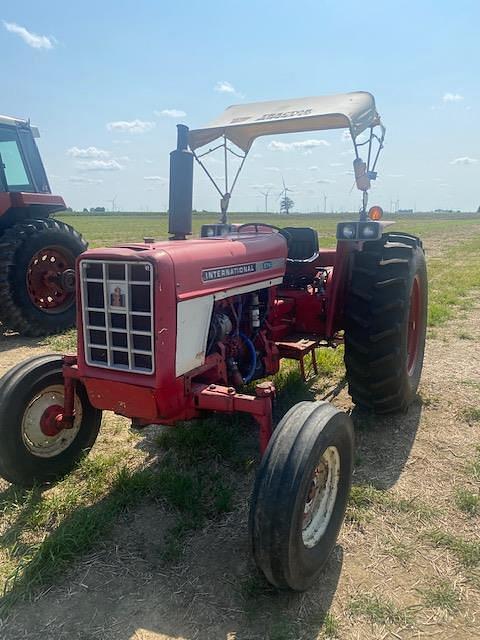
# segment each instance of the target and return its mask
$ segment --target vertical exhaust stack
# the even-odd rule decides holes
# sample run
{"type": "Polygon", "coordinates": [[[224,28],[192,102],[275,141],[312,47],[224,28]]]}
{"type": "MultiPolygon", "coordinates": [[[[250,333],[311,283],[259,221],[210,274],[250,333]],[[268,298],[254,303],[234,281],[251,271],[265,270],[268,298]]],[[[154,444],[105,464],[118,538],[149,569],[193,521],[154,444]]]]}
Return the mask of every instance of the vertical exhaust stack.
{"type": "Polygon", "coordinates": [[[187,126],[183,125],[177,125],[177,148],[170,153],[169,211],[169,233],[172,234],[172,240],[186,240],[186,236],[191,235],[192,231],[192,208],[193,186],[193,154],[188,148],[188,136],[189,130],[187,126]]]}

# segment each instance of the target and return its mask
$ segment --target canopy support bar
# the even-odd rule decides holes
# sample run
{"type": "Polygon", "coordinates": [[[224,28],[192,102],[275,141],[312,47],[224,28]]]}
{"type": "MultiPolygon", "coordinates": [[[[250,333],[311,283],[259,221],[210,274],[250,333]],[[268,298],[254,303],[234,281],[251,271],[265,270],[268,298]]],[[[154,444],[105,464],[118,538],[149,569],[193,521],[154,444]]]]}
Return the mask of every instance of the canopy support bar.
{"type": "Polygon", "coordinates": [[[193,156],[198,163],[202,168],[216,189],[220,196],[220,207],[221,209],[220,224],[227,224],[227,213],[230,199],[238,178],[248,154],[248,150],[242,155],[235,152],[227,145],[227,139],[224,134],[222,143],[202,154],[198,155],[192,150],[193,156]],[[224,169],[225,193],[221,190],[214,178],[210,173],[205,165],[201,160],[201,158],[221,148],[224,148],[224,169]],[[242,160],[236,172],[230,190],[228,184],[228,152],[242,160]]]}
{"type": "Polygon", "coordinates": [[[350,131],[355,152],[354,170],[357,161],[361,161],[359,153],[359,148],[368,144],[367,161],[363,165],[364,171],[360,175],[356,175],[357,188],[363,192],[362,201],[362,205],[360,211],[360,219],[364,221],[367,217],[368,191],[370,187],[370,181],[376,179],[377,175],[375,170],[380,153],[383,148],[383,144],[385,136],[385,128],[381,123],[370,126],[370,130],[368,139],[362,142],[357,142],[350,128],[350,131]],[[373,143],[375,139],[379,145],[375,153],[373,149],[373,143]],[[375,125],[380,127],[380,135],[374,132],[375,125]]]}

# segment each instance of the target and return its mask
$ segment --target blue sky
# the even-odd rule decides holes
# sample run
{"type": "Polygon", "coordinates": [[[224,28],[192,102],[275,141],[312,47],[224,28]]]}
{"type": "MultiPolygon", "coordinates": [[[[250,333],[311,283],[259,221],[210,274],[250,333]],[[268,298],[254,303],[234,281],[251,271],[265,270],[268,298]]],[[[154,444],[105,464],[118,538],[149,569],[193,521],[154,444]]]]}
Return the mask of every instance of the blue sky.
{"type": "MultiPolygon", "coordinates": [[[[30,118],[41,130],[40,146],[53,189],[73,207],[108,206],[113,197],[122,210],[165,209],[168,199],[168,153],[175,145],[175,123],[184,122],[193,128],[205,124],[232,103],[363,90],[372,91],[387,129],[386,145],[371,199],[389,209],[391,200],[399,200],[400,207],[427,210],[441,208],[476,210],[480,203],[480,129],[479,122],[480,2],[476,0],[377,1],[321,0],[301,2],[199,1],[182,2],[105,0],[70,3],[48,2],[15,2],[1,8],[0,49],[4,68],[1,113],[30,118]]],[[[313,148],[309,154],[296,147],[279,150],[270,149],[271,137],[256,141],[231,202],[231,210],[263,210],[262,190],[271,189],[269,208],[276,209],[283,174],[299,211],[323,209],[325,194],[328,209],[358,209],[360,193],[352,189],[350,144],[336,131],[282,137],[283,142],[321,139],[330,144],[313,148]]],[[[196,169],[194,205],[197,209],[218,209],[218,198],[203,174],[196,169]]],[[[222,164],[210,163],[211,171],[218,176],[222,164]]]]}

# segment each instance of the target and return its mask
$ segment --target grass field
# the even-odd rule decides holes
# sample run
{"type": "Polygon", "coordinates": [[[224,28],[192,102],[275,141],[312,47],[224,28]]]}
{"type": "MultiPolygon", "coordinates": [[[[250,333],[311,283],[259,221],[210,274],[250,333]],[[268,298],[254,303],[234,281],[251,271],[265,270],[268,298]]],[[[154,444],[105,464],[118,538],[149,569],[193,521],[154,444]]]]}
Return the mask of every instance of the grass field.
{"type": "MultiPolygon", "coordinates": [[[[321,638],[414,638],[434,631],[438,637],[474,638],[480,595],[480,539],[478,532],[480,505],[480,412],[479,336],[480,310],[476,298],[480,281],[480,217],[471,215],[452,219],[429,216],[399,219],[395,227],[421,236],[426,246],[430,283],[429,348],[419,400],[406,416],[378,421],[353,413],[358,441],[354,485],[341,542],[317,591],[298,598],[277,594],[257,575],[249,562],[245,539],[246,507],[257,459],[255,433],[251,422],[245,417],[211,419],[169,430],[130,431],[126,420],[107,414],[95,449],[70,476],[50,488],[25,491],[0,483],[0,582],[5,592],[0,601],[0,635],[8,627],[6,638],[41,637],[40,627],[25,622],[25,616],[37,616],[52,638],[222,638],[288,640],[321,638]],[[87,599],[79,583],[98,595],[108,578],[129,612],[135,611],[134,602],[150,603],[145,588],[169,602],[160,621],[144,618],[158,635],[134,635],[103,624],[88,630],[87,599]],[[68,632],[49,616],[49,607],[59,599],[68,608],[71,599],[79,605],[68,632]],[[116,580],[122,571],[134,582],[134,590],[116,580]],[[191,626],[177,612],[179,605],[191,612],[191,626]],[[241,571],[231,563],[239,547],[241,571]],[[81,616],[85,617],[87,635],[80,636],[81,616]],[[145,576],[137,582],[134,566],[145,576]],[[389,574],[382,577],[382,566],[388,566],[389,574]],[[239,635],[226,634],[235,627],[239,635]]],[[[275,381],[280,392],[278,415],[300,399],[329,397],[341,408],[353,411],[343,385],[342,350],[321,352],[322,375],[309,386],[303,385],[294,366],[286,365],[275,381]]],[[[92,247],[142,240],[143,236],[167,237],[166,215],[89,217],[67,215],[61,218],[82,232],[92,247]]],[[[0,345],[0,372],[29,353],[73,347],[75,332],[62,336],[34,341],[5,335],[0,345]]],[[[333,247],[338,216],[268,216],[270,224],[311,226],[319,230],[321,246],[333,247]]],[[[194,231],[216,216],[194,216],[194,231]]],[[[109,607],[96,603],[107,621],[109,607]]],[[[253,219],[253,216],[233,216],[232,221],[253,219]]]]}

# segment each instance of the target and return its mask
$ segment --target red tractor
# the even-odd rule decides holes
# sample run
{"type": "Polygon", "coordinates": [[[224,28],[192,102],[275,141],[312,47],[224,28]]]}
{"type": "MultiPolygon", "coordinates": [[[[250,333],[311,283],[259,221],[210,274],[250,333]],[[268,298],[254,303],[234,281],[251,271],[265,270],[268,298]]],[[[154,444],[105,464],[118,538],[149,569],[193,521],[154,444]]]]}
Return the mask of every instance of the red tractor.
{"type": "Polygon", "coordinates": [[[65,330],[75,323],[75,260],[87,247],[80,234],[68,225],[49,216],[65,209],[65,202],[61,197],[52,195],[44,167],[35,140],[39,136],[37,128],[30,126],[29,122],[0,115],[0,318],[3,328],[21,332],[25,335],[36,336],[65,330]]]}
{"type": "Polygon", "coordinates": [[[5,375],[0,385],[0,474],[10,482],[27,485],[50,482],[68,472],[95,442],[104,409],[130,418],[137,424],[173,424],[215,412],[248,412],[258,421],[261,458],[250,507],[250,534],[254,559],[272,585],[306,590],[319,573],[335,543],[345,513],[353,465],[354,436],[351,418],[327,402],[302,402],[292,407],[272,431],[272,403],[276,394],[273,383],[265,380],[278,372],[283,357],[301,361],[318,347],[345,344],[345,362],[350,394],[357,406],[382,414],[405,411],[415,397],[422,368],[426,327],[427,283],[424,253],[419,239],[403,232],[386,232],[379,206],[366,211],[367,194],[385,134],[372,95],[361,93],[232,106],[208,127],[191,131],[179,124],[177,149],[171,153],[169,240],[89,250],[77,259],[77,310],[78,346],[76,355],[36,357],[19,364],[5,375]],[[265,134],[347,128],[354,142],[356,183],[364,195],[359,220],[338,224],[336,250],[321,250],[316,232],[309,228],[278,228],[264,222],[230,225],[226,218],[231,189],[220,190],[222,217],[218,224],[204,225],[200,238],[191,240],[193,162],[203,165],[199,148],[219,138],[226,160],[230,151],[245,158],[255,138],[265,134]],[[358,156],[361,143],[367,146],[366,163],[358,156]],[[258,380],[254,393],[245,393],[245,385],[258,380]]]}

